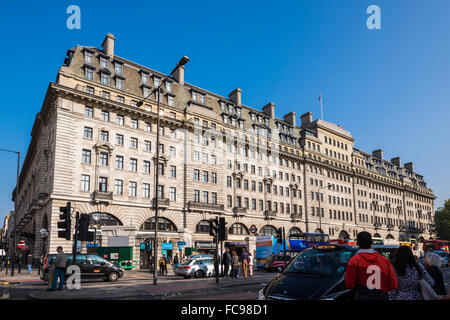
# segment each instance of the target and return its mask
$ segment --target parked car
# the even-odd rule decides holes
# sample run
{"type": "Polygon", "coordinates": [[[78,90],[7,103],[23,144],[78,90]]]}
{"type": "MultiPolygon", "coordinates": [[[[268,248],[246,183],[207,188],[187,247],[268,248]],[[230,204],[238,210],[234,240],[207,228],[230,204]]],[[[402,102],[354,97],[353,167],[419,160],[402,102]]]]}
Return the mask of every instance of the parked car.
{"type": "Polygon", "coordinates": [[[372,245],[372,247],[371,248],[375,250],[384,257],[388,259],[391,263],[392,264],[393,263],[393,259],[395,255],[396,251],[400,246],[401,245],[372,245]]]}
{"type": "Polygon", "coordinates": [[[259,293],[258,300],[354,300],[354,292],[346,288],[344,283],[345,269],[349,260],[358,250],[358,248],[346,245],[319,245],[315,247],[306,249],[293,258],[283,271],[272,279],[259,293]]]}
{"type": "Polygon", "coordinates": [[[196,257],[192,259],[188,259],[188,260],[180,264],[176,271],[176,275],[182,276],[186,279],[193,277],[198,278],[202,278],[207,276],[211,276],[215,275],[214,265],[213,260],[211,256],[202,256],[200,257],[196,257]]]}
{"type": "MultiPolygon", "coordinates": [[[[82,280],[97,279],[103,279],[109,281],[116,281],[123,276],[125,270],[96,255],[77,254],[75,264],[80,268],[82,280]]],[[[41,267],[42,272],[41,275],[41,279],[48,282],[48,277],[51,267],[52,269],[56,259],[56,254],[48,254],[45,258],[41,267]]],[[[73,258],[72,254],[67,254],[68,258],[67,267],[73,264],[73,258]]],[[[66,272],[65,279],[69,276],[66,272]]]]}
{"type": "Polygon", "coordinates": [[[285,258],[283,255],[278,255],[272,254],[267,257],[263,264],[263,270],[268,271],[266,272],[275,271],[281,272],[284,268],[286,266],[287,266],[292,259],[288,254],[285,258]]]}

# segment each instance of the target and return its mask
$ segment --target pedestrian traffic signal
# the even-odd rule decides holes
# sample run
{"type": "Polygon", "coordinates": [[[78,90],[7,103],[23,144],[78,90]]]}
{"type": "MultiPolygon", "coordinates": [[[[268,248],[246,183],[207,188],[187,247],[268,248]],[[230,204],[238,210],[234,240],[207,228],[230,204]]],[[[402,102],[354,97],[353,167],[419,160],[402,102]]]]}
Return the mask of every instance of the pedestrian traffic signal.
{"type": "Polygon", "coordinates": [[[150,240],[151,239],[147,238],[144,240],[145,246],[145,250],[150,250],[150,240]]]}
{"type": "Polygon", "coordinates": [[[282,240],[282,228],[278,228],[276,232],[276,236],[277,242],[280,242],[281,244],[282,240]]]}
{"type": "Polygon", "coordinates": [[[88,214],[81,214],[79,221],[78,236],[78,240],[83,241],[94,241],[94,232],[90,232],[89,230],[90,220],[90,215],[88,214]]]}
{"type": "Polygon", "coordinates": [[[220,217],[222,218],[219,218],[218,233],[218,241],[223,241],[228,239],[227,235],[227,231],[226,224],[227,224],[224,217],[220,217]]]}
{"type": "Polygon", "coordinates": [[[57,224],[58,228],[63,229],[65,230],[59,231],[58,232],[58,237],[61,238],[65,238],[66,240],[70,240],[71,238],[71,215],[70,217],[71,211],[71,203],[67,201],[67,205],[65,207],[61,207],[60,206],[59,211],[63,213],[59,215],[60,217],[63,221],[59,221],[57,224]]]}
{"type": "Polygon", "coordinates": [[[209,234],[214,237],[218,234],[218,223],[217,219],[211,219],[209,223],[210,231],[210,233],[209,234]]]}

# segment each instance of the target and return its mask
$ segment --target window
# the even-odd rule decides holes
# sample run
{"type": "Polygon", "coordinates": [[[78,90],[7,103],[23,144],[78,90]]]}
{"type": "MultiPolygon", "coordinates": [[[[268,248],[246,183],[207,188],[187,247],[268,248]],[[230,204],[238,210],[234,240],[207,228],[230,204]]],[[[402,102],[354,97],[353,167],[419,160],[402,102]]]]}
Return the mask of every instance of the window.
{"type": "Polygon", "coordinates": [[[106,99],[110,99],[110,93],[105,91],[102,91],[102,97],[106,99]]]}
{"type": "Polygon", "coordinates": [[[123,169],[123,163],[124,159],[123,156],[121,156],[117,155],[116,158],[116,169],[123,169]]]}
{"type": "Polygon", "coordinates": [[[155,76],[154,77],[154,85],[156,88],[159,87],[160,83],[160,79],[155,76]]]}
{"type": "Polygon", "coordinates": [[[163,163],[159,163],[158,166],[158,174],[161,176],[165,175],[164,174],[164,165],[163,163]]]}
{"type": "Polygon", "coordinates": [[[172,85],[171,87],[172,84],[169,82],[166,82],[166,88],[167,92],[171,92],[172,85]]]}
{"type": "Polygon", "coordinates": [[[130,140],[130,147],[133,148],[138,148],[138,139],[133,137],[131,137],[130,140]]]}
{"type": "Polygon", "coordinates": [[[107,192],[107,178],[105,177],[100,177],[99,180],[99,191],[102,192],[107,192]]]}
{"type": "Polygon", "coordinates": [[[116,88],[120,90],[123,90],[123,79],[117,78],[116,76],[116,88]]]}
{"type": "Polygon", "coordinates": [[[90,164],[91,162],[91,151],[89,150],[83,149],[82,154],[82,163],[86,164],[90,164]]]}
{"type": "Polygon", "coordinates": [[[212,192],[211,195],[212,197],[211,198],[212,204],[217,204],[217,194],[216,192],[212,192]]]}
{"type": "Polygon", "coordinates": [[[208,182],[209,180],[209,175],[208,171],[203,171],[203,182],[208,182]]]}
{"type": "Polygon", "coordinates": [[[133,171],[137,171],[137,159],[133,158],[130,158],[130,170],[133,171]]]}
{"type": "Polygon", "coordinates": [[[110,141],[109,140],[109,133],[108,131],[104,131],[102,130],[100,134],[100,140],[106,142],[110,141]]]}
{"type": "Polygon", "coordinates": [[[170,201],[176,201],[176,188],[172,187],[170,187],[169,192],[170,201]]]}
{"type": "Polygon", "coordinates": [[[137,191],[137,183],[132,181],[130,181],[129,190],[129,196],[134,197],[136,197],[137,191]]]}
{"type": "Polygon", "coordinates": [[[88,175],[82,175],[81,180],[81,191],[90,191],[90,176],[88,175]]]}
{"type": "Polygon", "coordinates": [[[172,96],[168,96],[168,105],[170,106],[174,106],[174,98],[172,96]]]}
{"type": "Polygon", "coordinates": [[[143,92],[143,95],[146,99],[150,94],[150,89],[148,87],[144,87],[142,88],[143,92]]]}
{"type": "Polygon", "coordinates": [[[213,184],[217,184],[217,174],[216,173],[212,173],[211,181],[213,184]]]}
{"type": "Polygon", "coordinates": [[[172,146],[170,146],[169,149],[169,153],[171,157],[176,157],[176,148],[172,146]]]}
{"type": "Polygon", "coordinates": [[[148,84],[148,74],[143,72],[141,74],[141,80],[143,84],[148,84]]]}
{"type": "Polygon", "coordinates": [[[150,174],[150,161],[144,161],[144,173],[146,174],[150,174]]]}
{"type": "Polygon", "coordinates": [[[146,183],[144,183],[143,186],[143,198],[150,198],[150,184],[146,183]]]}
{"type": "Polygon", "coordinates": [[[145,131],[147,132],[151,132],[152,130],[152,128],[151,123],[146,122],[145,125],[145,131]]]}
{"type": "Polygon", "coordinates": [[[90,68],[91,67],[86,67],[85,70],[85,75],[86,79],[91,80],[93,80],[94,73],[94,69],[90,68]]]}
{"type": "Polygon", "coordinates": [[[172,178],[176,178],[176,166],[170,166],[170,177],[172,178]]]}
{"type": "Polygon", "coordinates": [[[122,115],[117,115],[117,118],[116,123],[119,125],[124,125],[124,116],[122,115]]]}
{"type": "Polygon", "coordinates": [[[93,129],[89,127],[84,127],[84,138],[92,139],[93,131],[93,129]]]}
{"type": "Polygon", "coordinates": [[[124,136],[120,134],[116,134],[116,144],[121,145],[123,146],[124,142],[124,136]]]}
{"type": "Polygon", "coordinates": [[[134,129],[138,129],[138,120],[136,119],[131,119],[131,127],[134,129]]]}
{"type": "Polygon", "coordinates": [[[123,65],[120,63],[116,62],[115,65],[115,73],[121,75],[123,70],[123,65]]]}
{"type": "Polygon", "coordinates": [[[87,107],[86,105],[85,110],[85,116],[92,118],[93,116],[93,107],[87,107]]]}
{"type": "Polygon", "coordinates": [[[109,76],[107,74],[103,73],[101,73],[101,83],[105,85],[109,85],[109,76]]]}
{"type": "Polygon", "coordinates": [[[194,169],[194,181],[199,181],[200,179],[200,170],[196,169],[194,169]]]}
{"type": "Polygon", "coordinates": [[[102,110],[101,113],[101,120],[108,122],[109,122],[109,112],[107,111],[102,110]]]}
{"type": "Polygon", "coordinates": [[[121,103],[125,103],[125,98],[122,96],[117,96],[117,101],[121,103]]]}
{"type": "Polygon", "coordinates": [[[198,190],[194,190],[194,202],[200,202],[200,191],[198,190]]]}
{"type": "Polygon", "coordinates": [[[103,166],[108,166],[108,153],[105,153],[101,152],[100,155],[100,165],[103,166]]]}
{"type": "Polygon", "coordinates": [[[84,53],[85,63],[92,64],[93,62],[93,53],[91,52],[85,51],[84,53]]]}
{"type": "Polygon", "coordinates": [[[115,180],[115,194],[118,195],[123,195],[123,180],[115,180]]]}
{"type": "Polygon", "coordinates": [[[202,196],[203,200],[203,203],[209,203],[208,199],[209,197],[209,193],[207,191],[203,191],[203,198],[202,196]]]}

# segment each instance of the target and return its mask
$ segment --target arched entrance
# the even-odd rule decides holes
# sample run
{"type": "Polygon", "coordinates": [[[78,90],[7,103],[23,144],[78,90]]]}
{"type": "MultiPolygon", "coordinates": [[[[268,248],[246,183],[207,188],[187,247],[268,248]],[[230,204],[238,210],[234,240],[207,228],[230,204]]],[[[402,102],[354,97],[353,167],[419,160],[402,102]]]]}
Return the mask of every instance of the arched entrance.
{"type": "Polygon", "coordinates": [[[323,234],[323,232],[320,228],[316,228],[315,231],[315,233],[318,233],[323,234]]]}
{"type": "Polygon", "coordinates": [[[341,239],[345,240],[349,240],[350,238],[350,236],[347,231],[343,230],[339,233],[339,234],[338,238],[341,239]]]}
{"type": "Polygon", "coordinates": [[[266,236],[275,235],[277,234],[277,230],[274,226],[270,225],[265,225],[261,230],[259,233],[262,236],[266,236]]]}
{"type": "Polygon", "coordinates": [[[231,225],[229,229],[229,234],[234,235],[249,235],[249,231],[247,227],[244,224],[240,223],[235,223],[231,225]]]}
{"type": "Polygon", "coordinates": [[[288,238],[290,239],[299,240],[302,238],[302,232],[299,228],[295,227],[293,227],[289,230],[288,234],[288,238]]]}
{"type": "MultiPolygon", "coordinates": [[[[158,217],[157,223],[156,223],[156,217],[152,217],[143,222],[139,231],[154,232],[157,227],[158,233],[172,233],[177,234],[178,231],[176,225],[170,220],[166,218],[162,217],[158,217]]],[[[175,249],[174,245],[175,244],[171,243],[161,245],[161,254],[164,255],[170,262],[172,259],[173,252],[175,249]]],[[[141,268],[147,268],[150,260],[149,250],[141,250],[141,268]],[[145,264],[142,263],[145,262],[145,264]]],[[[151,243],[153,243],[153,236],[146,236],[151,238],[151,243]]]]}
{"type": "Polygon", "coordinates": [[[94,212],[90,214],[90,220],[89,227],[90,231],[94,231],[94,241],[91,243],[86,243],[87,251],[88,254],[95,254],[97,251],[97,247],[102,246],[102,226],[119,226],[123,225],[121,221],[117,218],[109,213],[101,212],[94,212]]]}

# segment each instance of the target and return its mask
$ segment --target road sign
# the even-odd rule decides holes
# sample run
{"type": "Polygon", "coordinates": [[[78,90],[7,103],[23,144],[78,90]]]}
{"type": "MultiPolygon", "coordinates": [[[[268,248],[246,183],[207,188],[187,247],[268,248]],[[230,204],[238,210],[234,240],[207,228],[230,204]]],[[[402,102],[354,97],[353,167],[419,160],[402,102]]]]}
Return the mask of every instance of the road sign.
{"type": "Polygon", "coordinates": [[[250,226],[249,231],[253,234],[255,234],[258,230],[258,229],[255,225],[251,225],[253,226],[250,226]]]}
{"type": "Polygon", "coordinates": [[[24,241],[21,241],[16,245],[20,248],[24,248],[26,245],[24,241]]]}

